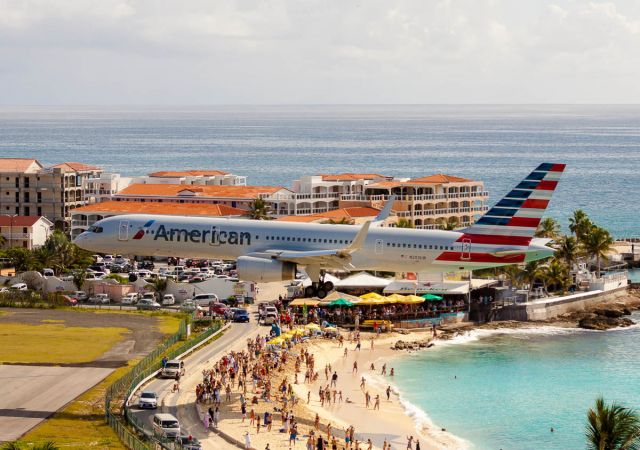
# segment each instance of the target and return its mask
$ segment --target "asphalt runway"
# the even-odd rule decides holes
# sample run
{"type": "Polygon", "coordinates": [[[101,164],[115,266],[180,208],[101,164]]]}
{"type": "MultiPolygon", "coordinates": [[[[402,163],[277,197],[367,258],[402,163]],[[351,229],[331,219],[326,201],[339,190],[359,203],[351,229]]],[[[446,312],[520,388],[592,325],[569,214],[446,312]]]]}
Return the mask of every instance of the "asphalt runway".
{"type": "Polygon", "coordinates": [[[107,368],[0,365],[0,442],[16,440],[29,430],[84,392],[98,383],[111,373],[113,369],[107,368]]]}

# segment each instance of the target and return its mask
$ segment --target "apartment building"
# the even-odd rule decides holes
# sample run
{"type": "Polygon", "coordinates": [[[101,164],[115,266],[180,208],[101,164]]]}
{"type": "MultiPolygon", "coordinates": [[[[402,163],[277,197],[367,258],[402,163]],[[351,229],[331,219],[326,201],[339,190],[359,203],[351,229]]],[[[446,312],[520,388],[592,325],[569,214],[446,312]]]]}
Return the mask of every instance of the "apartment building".
{"type": "Polygon", "coordinates": [[[66,231],[70,229],[71,214],[72,210],[87,203],[84,186],[86,179],[98,177],[103,169],[93,166],[75,162],[67,162],[48,167],[44,167],[37,159],[21,158],[0,158],[0,215],[44,216],[58,228],[66,231]]]}
{"type": "Polygon", "coordinates": [[[482,182],[444,174],[438,174],[429,176],[411,179],[398,179],[388,180],[367,184],[364,188],[362,194],[345,194],[341,196],[340,207],[361,206],[371,206],[375,208],[381,208],[392,193],[397,198],[392,209],[393,213],[400,218],[404,218],[414,227],[420,229],[434,229],[441,228],[444,222],[454,219],[457,227],[466,226],[472,224],[477,216],[481,215],[488,209],[485,203],[488,198],[488,194],[485,190],[482,182]]]}
{"type": "Polygon", "coordinates": [[[53,231],[53,223],[44,217],[34,216],[26,216],[4,215],[0,217],[0,236],[2,236],[3,248],[21,247],[31,250],[42,246],[46,241],[53,231]]]}

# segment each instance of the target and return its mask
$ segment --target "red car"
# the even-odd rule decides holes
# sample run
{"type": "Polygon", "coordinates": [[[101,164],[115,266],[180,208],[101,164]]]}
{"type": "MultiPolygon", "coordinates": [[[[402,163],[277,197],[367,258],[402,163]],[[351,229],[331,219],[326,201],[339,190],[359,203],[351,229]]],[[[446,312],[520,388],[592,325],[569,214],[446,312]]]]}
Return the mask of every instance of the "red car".
{"type": "Polygon", "coordinates": [[[209,311],[213,314],[221,316],[225,316],[228,311],[228,307],[222,303],[216,302],[210,302],[209,307],[209,311]]]}
{"type": "Polygon", "coordinates": [[[62,295],[62,298],[65,303],[70,306],[75,306],[79,303],[78,302],[76,298],[65,295],[62,295]]]}

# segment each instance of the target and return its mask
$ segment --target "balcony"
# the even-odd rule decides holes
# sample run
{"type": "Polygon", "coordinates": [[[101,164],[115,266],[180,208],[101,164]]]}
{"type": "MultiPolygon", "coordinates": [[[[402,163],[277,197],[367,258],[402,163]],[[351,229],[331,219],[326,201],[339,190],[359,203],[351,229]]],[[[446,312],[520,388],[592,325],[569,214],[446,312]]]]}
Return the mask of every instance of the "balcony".
{"type": "MultiPolygon", "coordinates": [[[[488,197],[488,191],[474,191],[472,192],[449,193],[414,195],[396,195],[396,201],[415,202],[434,200],[441,200],[465,198],[484,198],[488,197]]],[[[339,196],[342,201],[387,201],[390,195],[375,195],[353,194],[344,194],[339,196]]]]}

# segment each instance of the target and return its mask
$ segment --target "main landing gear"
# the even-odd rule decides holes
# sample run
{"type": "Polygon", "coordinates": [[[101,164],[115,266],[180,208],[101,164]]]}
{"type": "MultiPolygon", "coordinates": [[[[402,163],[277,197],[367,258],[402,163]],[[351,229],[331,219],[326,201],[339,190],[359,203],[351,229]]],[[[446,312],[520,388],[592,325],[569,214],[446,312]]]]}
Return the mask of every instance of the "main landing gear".
{"type": "Polygon", "coordinates": [[[334,288],[334,284],[330,281],[324,281],[325,271],[316,268],[308,267],[306,270],[308,275],[312,280],[317,279],[320,281],[316,282],[312,282],[311,286],[307,286],[305,289],[305,297],[309,298],[313,297],[317,297],[321,299],[325,298],[334,288]]]}

